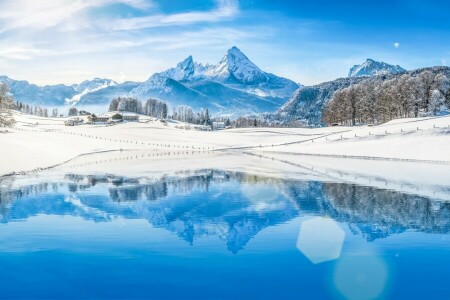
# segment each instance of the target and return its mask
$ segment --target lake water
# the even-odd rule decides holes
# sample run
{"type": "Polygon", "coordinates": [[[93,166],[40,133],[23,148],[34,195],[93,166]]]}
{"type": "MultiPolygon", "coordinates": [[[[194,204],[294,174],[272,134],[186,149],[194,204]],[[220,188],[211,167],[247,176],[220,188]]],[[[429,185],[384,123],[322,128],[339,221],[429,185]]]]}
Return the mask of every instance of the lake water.
{"type": "Polygon", "coordinates": [[[450,299],[450,203],[442,200],[398,191],[348,183],[277,178],[217,169],[205,169],[148,179],[111,175],[87,175],[80,173],[66,173],[59,176],[25,176],[3,180],[0,196],[0,298],[127,298],[174,299],[450,299]]]}

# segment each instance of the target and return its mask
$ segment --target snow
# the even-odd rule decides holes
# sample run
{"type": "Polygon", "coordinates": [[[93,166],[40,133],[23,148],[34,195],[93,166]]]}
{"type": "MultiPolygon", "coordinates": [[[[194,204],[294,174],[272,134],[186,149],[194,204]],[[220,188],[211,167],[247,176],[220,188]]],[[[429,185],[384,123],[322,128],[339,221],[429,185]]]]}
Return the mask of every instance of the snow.
{"type": "MultiPolygon", "coordinates": [[[[294,166],[285,166],[276,171],[270,169],[276,165],[272,159],[290,162],[312,162],[330,168],[322,163],[318,163],[337,156],[334,160],[347,167],[362,160],[336,158],[343,156],[370,158],[421,160],[439,162],[444,162],[443,166],[448,172],[450,161],[450,116],[431,118],[396,120],[380,126],[309,128],[257,128],[235,129],[211,132],[179,129],[175,128],[181,122],[170,122],[166,125],[156,119],[141,115],[140,122],[121,123],[113,126],[97,125],[64,126],[65,118],[44,118],[16,113],[17,126],[0,135],[0,176],[16,172],[30,171],[60,164],[73,159],[87,158],[83,154],[98,153],[100,157],[121,153],[126,156],[131,151],[139,151],[146,155],[152,155],[154,162],[165,161],[160,163],[161,171],[179,168],[196,168],[204,165],[195,161],[209,162],[211,167],[218,168],[222,166],[232,167],[227,157],[238,155],[233,165],[236,170],[246,170],[259,171],[265,174],[285,172],[289,168],[298,168],[294,166]],[[266,156],[270,157],[264,164],[258,163],[258,159],[266,156]],[[244,153],[256,157],[256,162],[243,155],[244,153]]],[[[128,161],[123,161],[117,165],[117,171],[127,171],[128,161]]],[[[148,170],[148,166],[140,164],[143,168],[148,170]]],[[[156,164],[152,164],[153,171],[156,164]]]]}
{"type": "Polygon", "coordinates": [[[268,78],[266,74],[246,57],[237,47],[232,47],[227,53],[221,61],[209,71],[205,73],[205,76],[215,79],[219,79],[225,81],[231,78],[235,78],[240,82],[246,84],[257,84],[267,82],[268,78]]]}
{"type": "Polygon", "coordinates": [[[233,47],[227,52],[222,61],[215,65],[196,63],[191,55],[172,68],[152,75],[144,82],[131,82],[117,83],[110,79],[95,78],[81,83],[69,86],[63,85],[37,86],[24,81],[17,81],[4,76],[0,76],[0,81],[8,84],[15,99],[23,103],[50,107],[55,106],[59,108],[75,105],[80,109],[98,112],[107,108],[111,99],[118,97],[133,97],[144,101],[151,97],[167,102],[170,107],[175,107],[179,105],[191,105],[195,111],[208,108],[211,113],[225,115],[238,115],[253,114],[274,111],[280,107],[292,94],[299,86],[293,81],[264,72],[253,63],[237,48],[233,47]],[[214,84],[220,88],[210,88],[214,84]],[[224,109],[232,112],[225,113],[224,109]]]}
{"type": "Polygon", "coordinates": [[[361,65],[355,65],[350,69],[348,77],[352,77],[373,76],[387,74],[394,74],[399,73],[407,71],[398,65],[394,66],[383,62],[379,62],[369,58],[361,65]]]}
{"type": "Polygon", "coordinates": [[[422,160],[443,161],[450,162],[450,141],[449,137],[450,133],[450,116],[436,117],[413,119],[402,119],[396,120],[377,126],[339,127],[343,132],[337,133],[298,143],[267,148],[267,151],[271,151],[289,153],[300,153],[312,155],[329,155],[380,158],[391,159],[422,160]]]}
{"type": "MultiPolygon", "coordinates": [[[[269,177],[334,182],[344,182],[392,190],[446,201],[450,201],[449,189],[450,167],[450,117],[395,120],[380,126],[335,127],[311,129],[301,128],[258,128],[236,129],[212,132],[176,129],[183,122],[169,122],[167,126],[157,119],[141,116],[141,122],[130,122],[111,126],[97,125],[63,126],[64,118],[46,118],[17,114],[17,127],[0,134],[0,176],[15,172],[27,171],[55,166],[48,170],[39,171],[47,179],[69,173],[80,174],[111,174],[130,177],[157,178],[168,175],[177,175],[203,169],[219,169],[246,173],[269,177]],[[354,158],[341,158],[347,156],[354,158]]],[[[33,177],[14,177],[14,182],[20,183],[21,178],[31,181],[33,177]]]]}
{"type": "Polygon", "coordinates": [[[70,98],[71,99],[68,98],[64,101],[68,104],[75,105],[80,101],[82,97],[90,93],[94,92],[110,87],[117,85],[118,83],[114,81],[109,79],[104,79],[96,78],[92,80],[91,81],[87,80],[78,85],[74,85],[73,88],[79,93],[70,98]]]}

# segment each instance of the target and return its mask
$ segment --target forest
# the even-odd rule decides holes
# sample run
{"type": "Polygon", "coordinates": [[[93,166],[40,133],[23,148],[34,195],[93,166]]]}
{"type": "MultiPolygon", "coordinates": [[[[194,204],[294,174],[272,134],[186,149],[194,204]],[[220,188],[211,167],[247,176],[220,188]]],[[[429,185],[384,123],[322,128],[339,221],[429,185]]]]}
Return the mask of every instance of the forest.
{"type": "Polygon", "coordinates": [[[436,73],[428,70],[416,74],[414,73],[408,73],[386,80],[380,80],[377,78],[371,78],[338,90],[333,95],[330,101],[326,104],[322,115],[324,123],[330,125],[335,124],[346,125],[369,124],[380,124],[398,118],[404,118],[424,116],[432,116],[438,114],[441,110],[450,108],[450,81],[447,75],[443,73],[436,73]]]}

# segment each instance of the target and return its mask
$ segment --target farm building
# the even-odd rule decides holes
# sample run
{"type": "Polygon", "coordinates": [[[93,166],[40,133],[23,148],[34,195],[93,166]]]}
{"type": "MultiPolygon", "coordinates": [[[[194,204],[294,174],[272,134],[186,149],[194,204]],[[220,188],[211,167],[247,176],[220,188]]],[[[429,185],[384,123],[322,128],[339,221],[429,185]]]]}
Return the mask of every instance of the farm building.
{"type": "Polygon", "coordinates": [[[213,130],[221,130],[225,129],[225,122],[213,122],[213,130]]]}
{"type": "Polygon", "coordinates": [[[131,121],[138,122],[139,120],[139,115],[135,114],[137,113],[123,112],[117,113],[121,115],[122,115],[123,121],[131,121]]]}
{"type": "Polygon", "coordinates": [[[139,115],[135,114],[136,113],[122,112],[109,112],[97,116],[95,115],[88,116],[88,121],[91,123],[103,123],[114,122],[127,121],[131,122],[135,121],[135,122],[139,121],[139,115]]]}
{"type": "Polygon", "coordinates": [[[65,126],[76,126],[82,124],[84,122],[83,119],[76,117],[75,118],[71,118],[68,120],[64,122],[65,126]]]}

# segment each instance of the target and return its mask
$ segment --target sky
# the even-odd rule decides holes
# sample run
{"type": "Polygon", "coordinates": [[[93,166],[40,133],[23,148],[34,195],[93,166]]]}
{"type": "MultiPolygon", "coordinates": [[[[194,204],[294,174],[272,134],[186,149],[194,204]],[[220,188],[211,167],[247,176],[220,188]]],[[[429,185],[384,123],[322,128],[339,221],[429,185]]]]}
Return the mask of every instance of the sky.
{"type": "Polygon", "coordinates": [[[450,10],[450,2],[438,0],[343,1],[319,0],[310,1],[225,0],[0,0],[0,74],[41,85],[52,84],[72,84],[97,77],[114,79],[119,82],[128,81],[146,81],[152,74],[174,66],[191,54],[196,62],[217,64],[229,48],[236,46],[264,71],[288,78],[305,85],[311,85],[345,76],[353,65],[360,64],[367,58],[398,64],[407,69],[450,64],[450,19],[447,15],[450,10]]]}

